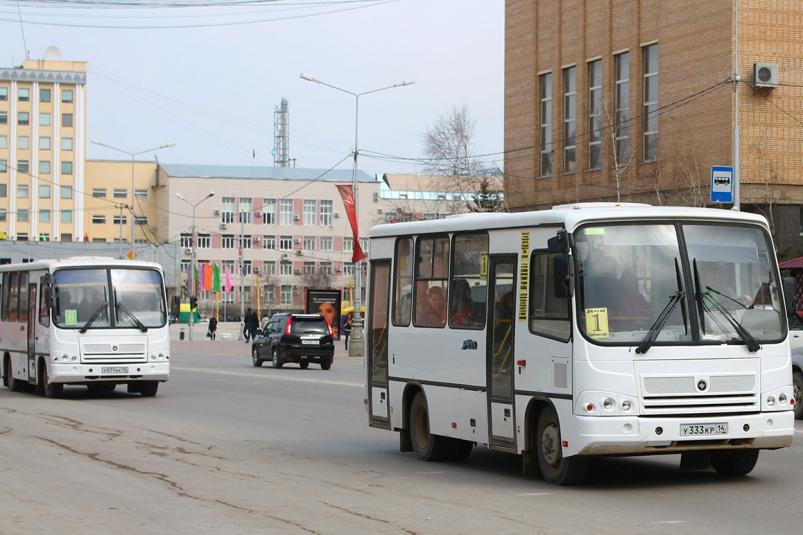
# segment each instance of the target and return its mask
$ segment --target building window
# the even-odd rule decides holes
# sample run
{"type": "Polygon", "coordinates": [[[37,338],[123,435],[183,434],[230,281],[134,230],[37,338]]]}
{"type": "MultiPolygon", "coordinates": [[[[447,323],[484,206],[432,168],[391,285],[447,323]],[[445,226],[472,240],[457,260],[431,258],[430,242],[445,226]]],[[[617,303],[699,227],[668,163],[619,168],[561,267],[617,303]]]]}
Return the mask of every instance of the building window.
{"type": "Polygon", "coordinates": [[[39,139],[39,145],[38,145],[40,150],[51,150],[51,138],[48,136],[40,136],[39,139]]]}
{"type": "Polygon", "coordinates": [[[275,287],[271,285],[265,285],[263,288],[263,302],[267,304],[273,304],[275,300],[275,287]]]}
{"type": "MultiPolygon", "coordinates": [[[[20,241],[28,241],[28,234],[26,233],[18,233],[17,236],[17,240],[20,241]]],[[[27,212],[25,217],[26,217],[25,221],[27,221],[27,212]]],[[[18,220],[19,222],[19,218],[18,216],[18,220]]]]}
{"type": "Polygon", "coordinates": [[[30,124],[30,113],[26,111],[21,111],[23,112],[18,112],[18,124],[21,125],[25,126],[30,124]]]}
{"type": "Polygon", "coordinates": [[[8,99],[8,87],[0,87],[0,101],[7,101],[8,99]]]}
{"type": "Polygon", "coordinates": [[[282,305],[288,305],[292,304],[292,285],[281,285],[280,290],[280,299],[282,305]]]}
{"type": "Polygon", "coordinates": [[[20,184],[17,188],[17,197],[20,199],[25,199],[29,198],[29,186],[26,184],[20,184]]]}
{"type": "Polygon", "coordinates": [[[262,269],[263,275],[267,276],[276,274],[276,265],[275,261],[263,261],[263,265],[262,269]]]}
{"type": "Polygon", "coordinates": [[[289,225],[293,224],[293,203],[292,199],[281,199],[280,204],[280,225],[289,225]]]}
{"type": "Polygon", "coordinates": [[[92,219],[91,220],[93,224],[105,224],[106,222],[106,216],[104,215],[92,215],[92,219]]]}
{"type": "Polygon", "coordinates": [[[0,135],[0,149],[7,149],[8,147],[8,139],[6,135],[0,135]]]}
{"type": "Polygon", "coordinates": [[[280,275],[284,276],[288,276],[293,274],[292,262],[288,261],[281,261],[280,264],[280,275]]]}
{"type": "Polygon", "coordinates": [[[601,168],[601,130],[602,96],[602,64],[601,59],[588,63],[588,92],[589,142],[588,168],[593,170],[601,168]]]}
{"type": "Polygon", "coordinates": [[[316,241],[316,237],[312,236],[305,236],[303,240],[303,249],[306,250],[315,250],[316,241]]]}
{"type": "Polygon", "coordinates": [[[17,148],[22,150],[26,150],[30,149],[30,137],[28,136],[24,136],[20,135],[22,136],[18,136],[18,139],[17,148]]]}
{"type": "Polygon", "coordinates": [[[117,188],[113,189],[113,198],[120,198],[124,199],[128,197],[127,189],[122,189],[117,188]]]}
{"type": "Polygon", "coordinates": [[[570,67],[563,70],[564,94],[564,151],[563,172],[570,173],[575,171],[576,167],[576,67],[570,67]]]}
{"type": "Polygon", "coordinates": [[[320,224],[326,226],[333,226],[333,201],[329,200],[320,200],[320,224]]]}
{"type": "Polygon", "coordinates": [[[0,124],[7,124],[8,122],[8,115],[6,111],[0,111],[0,124]]]}
{"type": "Polygon", "coordinates": [[[28,160],[19,160],[17,164],[17,170],[21,173],[27,174],[29,173],[30,165],[28,160]]]}
{"type": "Polygon", "coordinates": [[[332,251],[332,245],[333,241],[331,236],[321,236],[320,239],[320,250],[323,251],[332,251]]]}
{"type": "Polygon", "coordinates": [[[73,138],[71,137],[64,137],[66,138],[62,138],[62,141],[61,146],[63,151],[72,151],[73,149],[73,138]]]}
{"type": "Polygon", "coordinates": [[[276,199],[269,199],[265,198],[263,201],[263,212],[262,214],[263,224],[276,224],[276,199]]]}
{"type": "Polygon", "coordinates": [[[315,272],[315,262],[304,262],[303,267],[303,272],[305,275],[310,274],[314,274],[315,272]]]}
{"type": "Polygon", "coordinates": [[[51,174],[52,170],[51,168],[51,164],[50,160],[40,160],[39,165],[39,173],[42,174],[51,174]]]}
{"type": "Polygon", "coordinates": [[[6,222],[7,220],[7,210],[4,208],[0,208],[0,222],[6,222]]]}
{"type": "Polygon", "coordinates": [[[252,221],[252,198],[242,198],[242,196],[239,200],[239,223],[250,224],[252,221]]]}
{"type": "Polygon", "coordinates": [[[343,272],[344,276],[350,277],[353,276],[354,272],[354,265],[351,263],[344,263],[343,268],[343,272]]]}
{"type": "Polygon", "coordinates": [[[250,235],[241,235],[239,239],[239,244],[240,248],[245,249],[251,249],[252,247],[252,236],[250,235]]]}
{"type": "Polygon", "coordinates": [[[210,248],[211,244],[211,234],[198,234],[197,238],[198,242],[198,247],[204,249],[210,248]]]}
{"type": "Polygon", "coordinates": [[[233,197],[222,197],[221,222],[224,223],[234,223],[234,203],[235,201],[233,197]]]}
{"type": "Polygon", "coordinates": [[[222,235],[222,248],[227,249],[233,249],[234,247],[234,235],[230,234],[226,234],[222,235]]]}
{"type": "Polygon", "coordinates": [[[60,239],[60,241],[64,242],[68,242],[72,241],[72,234],[70,233],[62,233],[60,239]]]}
{"type": "Polygon", "coordinates": [[[28,210],[26,209],[22,209],[17,211],[17,222],[28,222],[28,210]]]}
{"type": "Polygon", "coordinates": [[[106,188],[93,188],[92,191],[92,197],[97,198],[105,198],[107,194],[107,192],[106,188]]]}
{"type": "Polygon", "coordinates": [[[284,236],[280,236],[279,245],[280,250],[288,251],[292,250],[293,242],[292,236],[282,235],[284,236]]]}
{"type": "Polygon", "coordinates": [[[354,241],[353,238],[347,237],[348,238],[344,238],[343,251],[348,252],[352,252],[353,250],[354,241]]]}
{"type": "Polygon", "coordinates": [[[242,273],[244,276],[248,276],[252,274],[252,261],[248,260],[244,260],[242,263],[242,273]]]}
{"type": "Polygon", "coordinates": [[[61,186],[61,199],[72,199],[73,197],[73,193],[72,186],[61,186]]]}
{"type": "Polygon", "coordinates": [[[320,265],[320,270],[321,274],[327,275],[331,275],[332,273],[332,263],[330,262],[321,262],[320,265]]]}
{"type": "Polygon", "coordinates": [[[275,236],[270,235],[272,236],[263,236],[262,241],[263,245],[263,249],[267,249],[274,250],[276,249],[276,240],[275,236]]]}
{"type": "Polygon", "coordinates": [[[115,225],[126,225],[127,223],[127,216],[116,215],[114,216],[113,217],[113,221],[115,225]]]}
{"type": "Polygon", "coordinates": [[[6,173],[7,171],[7,160],[3,159],[0,159],[0,173],[6,173]]]}
{"type": "Polygon", "coordinates": [[[658,131],[658,93],[659,89],[658,66],[659,59],[658,44],[653,44],[643,48],[644,76],[643,132],[643,161],[655,161],[657,157],[658,131]]]}
{"type": "Polygon", "coordinates": [[[615,157],[614,165],[617,167],[627,161],[630,155],[629,130],[629,53],[625,52],[615,56],[615,123],[614,127],[615,143],[615,157]]]}
{"type": "Polygon", "coordinates": [[[51,114],[47,112],[44,112],[39,114],[39,125],[42,126],[50,126],[51,124],[51,114]]]}
{"type": "Polygon", "coordinates": [[[180,247],[185,248],[191,248],[192,246],[192,235],[189,233],[182,233],[180,236],[180,247]]]}
{"type": "Polygon", "coordinates": [[[62,210],[61,213],[60,217],[61,223],[69,224],[72,223],[73,219],[73,214],[72,210],[62,210]]]}
{"type": "Polygon", "coordinates": [[[38,192],[38,197],[41,199],[49,199],[51,196],[51,186],[47,184],[43,184],[45,185],[39,185],[38,192]]]}
{"type": "Polygon", "coordinates": [[[552,116],[552,73],[546,73],[539,76],[540,96],[540,119],[541,123],[540,128],[540,177],[552,176],[552,126],[551,122],[552,116]]]}
{"type": "Polygon", "coordinates": [[[63,89],[62,92],[62,102],[65,103],[69,103],[73,102],[74,98],[74,93],[72,89],[63,89]]]}
{"type": "Polygon", "coordinates": [[[39,98],[40,102],[44,103],[48,103],[51,102],[52,96],[52,92],[50,88],[40,88],[39,94],[39,98]]]}
{"type": "Polygon", "coordinates": [[[42,223],[50,223],[51,221],[51,214],[50,210],[40,210],[39,213],[39,222],[42,223]]]}
{"type": "Polygon", "coordinates": [[[135,197],[140,198],[147,198],[148,196],[148,190],[144,189],[136,189],[135,192],[135,197]]]}
{"type": "Polygon", "coordinates": [[[65,161],[61,162],[61,173],[64,175],[72,175],[73,173],[73,162],[71,161],[65,161]]]}
{"type": "Polygon", "coordinates": [[[18,100],[21,102],[28,102],[30,99],[30,89],[28,88],[19,88],[18,93],[18,100]]]}
{"type": "Polygon", "coordinates": [[[147,216],[135,216],[134,221],[136,225],[148,225],[148,220],[147,216]]]}
{"type": "Polygon", "coordinates": [[[316,225],[316,200],[304,200],[303,205],[303,221],[304,225],[312,226],[316,225]]]}
{"type": "Polygon", "coordinates": [[[6,198],[7,196],[7,184],[0,184],[0,198],[6,198]]]}

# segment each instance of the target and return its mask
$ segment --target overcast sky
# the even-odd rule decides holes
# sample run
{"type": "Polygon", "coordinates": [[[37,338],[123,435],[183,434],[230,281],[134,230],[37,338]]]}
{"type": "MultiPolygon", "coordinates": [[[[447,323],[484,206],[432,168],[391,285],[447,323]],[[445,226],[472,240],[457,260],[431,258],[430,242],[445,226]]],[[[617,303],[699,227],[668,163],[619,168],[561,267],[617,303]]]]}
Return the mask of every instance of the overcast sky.
{"type": "MultiPolygon", "coordinates": [[[[303,18],[246,25],[183,29],[109,29],[109,25],[170,26],[203,25],[285,17],[340,10],[356,5],[338,2],[316,7],[296,5],[309,0],[288,0],[285,5],[179,9],[120,9],[34,8],[35,2],[20,2],[30,57],[41,58],[47,46],[58,46],[63,59],[88,61],[89,137],[133,152],[170,142],[177,145],[158,154],[163,162],[252,165],[252,149],[257,150],[256,165],[273,165],[273,112],[283,96],[289,100],[291,130],[290,147],[299,167],[329,168],[349,153],[354,141],[354,98],[298,78],[301,72],[357,92],[406,80],[415,80],[415,85],[361,98],[360,147],[394,155],[416,157],[423,155],[423,132],[441,115],[466,104],[476,122],[476,154],[502,151],[503,107],[503,27],[504,7],[503,0],[400,0],[367,8],[303,18]],[[33,20],[70,25],[99,25],[104,29],[34,25],[33,20]]],[[[0,67],[16,66],[25,58],[16,2],[0,1],[0,67]]],[[[415,167],[363,158],[359,166],[369,173],[417,171],[415,167]]],[[[116,153],[89,144],[89,158],[118,158],[116,153]]]]}

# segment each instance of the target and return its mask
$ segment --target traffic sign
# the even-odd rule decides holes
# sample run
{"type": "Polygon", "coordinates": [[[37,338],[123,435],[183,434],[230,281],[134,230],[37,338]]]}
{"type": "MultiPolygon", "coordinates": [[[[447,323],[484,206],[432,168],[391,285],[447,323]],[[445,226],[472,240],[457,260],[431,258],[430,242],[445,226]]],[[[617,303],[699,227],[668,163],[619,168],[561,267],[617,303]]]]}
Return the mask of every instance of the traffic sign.
{"type": "Polygon", "coordinates": [[[733,203],[733,192],[734,188],[733,179],[733,167],[729,166],[711,166],[711,177],[710,200],[713,203],[733,203]]]}

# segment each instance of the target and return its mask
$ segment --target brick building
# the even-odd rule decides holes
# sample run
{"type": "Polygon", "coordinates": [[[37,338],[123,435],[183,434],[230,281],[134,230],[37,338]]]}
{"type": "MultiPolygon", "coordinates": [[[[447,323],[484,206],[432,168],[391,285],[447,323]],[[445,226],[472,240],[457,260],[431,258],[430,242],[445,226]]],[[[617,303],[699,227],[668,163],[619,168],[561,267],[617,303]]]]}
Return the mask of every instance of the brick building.
{"type": "Polygon", "coordinates": [[[796,0],[671,0],[506,0],[505,61],[505,194],[510,209],[538,209],[565,202],[615,200],[700,206],[708,204],[711,165],[733,165],[733,124],[739,118],[742,209],[760,212],[771,220],[781,256],[803,255],[803,104],[803,65],[799,59],[803,44],[803,2],[796,0]],[[779,85],[773,88],[754,88],[754,64],[767,63],[778,65],[779,85]],[[739,90],[739,110],[735,115],[734,86],[739,90]],[[731,81],[735,69],[742,81],[736,85],[731,81]]]}

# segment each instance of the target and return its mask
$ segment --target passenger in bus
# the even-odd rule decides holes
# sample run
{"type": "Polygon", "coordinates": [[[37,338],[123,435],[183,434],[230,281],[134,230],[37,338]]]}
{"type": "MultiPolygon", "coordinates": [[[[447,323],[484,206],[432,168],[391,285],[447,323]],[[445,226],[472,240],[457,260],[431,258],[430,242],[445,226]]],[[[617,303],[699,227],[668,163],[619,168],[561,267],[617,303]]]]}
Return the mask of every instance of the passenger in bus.
{"type": "Polygon", "coordinates": [[[632,330],[636,328],[649,328],[649,305],[639,290],[638,278],[632,269],[627,268],[623,271],[618,283],[618,291],[611,306],[611,317],[612,325],[621,324],[620,328],[615,330],[632,330]]]}
{"type": "Polygon", "coordinates": [[[463,279],[456,279],[453,283],[450,296],[450,325],[459,327],[471,325],[474,321],[472,316],[474,305],[472,300],[470,287],[467,281],[463,279]]]}
{"type": "Polygon", "coordinates": [[[446,315],[445,302],[442,288],[438,286],[433,286],[427,290],[426,297],[426,301],[419,301],[419,308],[417,315],[417,323],[422,326],[426,326],[439,327],[444,325],[446,320],[446,315]]]}

